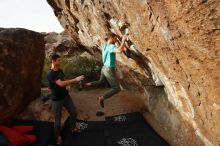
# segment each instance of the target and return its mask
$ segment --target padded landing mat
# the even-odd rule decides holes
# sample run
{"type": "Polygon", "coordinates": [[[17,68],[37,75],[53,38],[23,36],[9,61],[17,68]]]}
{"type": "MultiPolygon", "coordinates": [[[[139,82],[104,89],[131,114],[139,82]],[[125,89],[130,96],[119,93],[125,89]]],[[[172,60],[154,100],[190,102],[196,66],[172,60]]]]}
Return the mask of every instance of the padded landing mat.
{"type": "Polygon", "coordinates": [[[76,126],[77,127],[83,131],[79,134],[72,134],[69,128],[69,119],[67,119],[65,123],[62,131],[62,135],[63,141],[62,146],[100,146],[104,146],[105,141],[104,130],[104,122],[88,121],[77,121],[76,126]]]}
{"type": "Polygon", "coordinates": [[[119,115],[107,117],[105,122],[78,121],[77,123],[77,127],[81,129],[83,132],[79,134],[71,134],[70,129],[69,131],[68,119],[65,123],[65,125],[62,131],[63,142],[62,146],[74,146],[72,145],[81,146],[170,146],[146,123],[144,119],[140,113],[131,113],[127,114],[119,115]]]}
{"type": "Polygon", "coordinates": [[[29,125],[34,126],[34,130],[29,134],[32,134],[36,136],[37,136],[37,141],[33,144],[29,145],[32,146],[48,146],[46,145],[51,144],[51,140],[53,137],[53,123],[44,121],[30,120],[20,119],[16,119],[14,120],[13,121],[13,125],[29,125]]]}
{"type": "Polygon", "coordinates": [[[133,112],[135,113],[131,113],[119,115],[105,117],[106,123],[107,124],[116,124],[131,123],[137,121],[144,121],[144,120],[141,114],[137,112],[133,112]]]}

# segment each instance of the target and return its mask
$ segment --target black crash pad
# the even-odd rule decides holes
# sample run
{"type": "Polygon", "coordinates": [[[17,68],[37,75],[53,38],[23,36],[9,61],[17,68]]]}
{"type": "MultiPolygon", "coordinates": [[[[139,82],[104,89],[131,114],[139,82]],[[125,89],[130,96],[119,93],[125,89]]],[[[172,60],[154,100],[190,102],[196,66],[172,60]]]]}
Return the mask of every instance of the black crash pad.
{"type": "Polygon", "coordinates": [[[81,126],[82,132],[83,133],[77,134],[72,134],[69,129],[69,125],[68,118],[66,121],[63,128],[62,133],[63,142],[62,146],[71,146],[75,145],[80,146],[169,146],[169,144],[165,141],[146,123],[144,119],[140,113],[136,112],[137,113],[132,113],[120,115],[106,117],[106,121],[105,122],[87,121],[79,121],[77,122],[82,124],[77,124],[80,129],[81,126]]]}
{"type": "Polygon", "coordinates": [[[106,141],[106,146],[170,146],[164,141],[159,139],[159,140],[154,138],[154,139],[151,137],[145,136],[147,135],[140,134],[134,133],[136,134],[128,134],[121,136],[117,136],[109,137],[106,139],[107,143],[106,141]]]}
{"type": "Polygon", "coordinates": [[[63,141],[62,146],[76,146],[74,145],[79,146],[104,146],[105,138],[103,132],[98,132],[92,131],[94,132],[87,132],[85,131],[79,134],[66,133],[65,136],[62,137],[63,141]]]}
{"type": "Polygon", "coordinates": [[[74,146],[72,145],[80,146],[104,146],[105,139],[104,132],[104,122],[98,121],[82,121],[78,120],[76,124],[77,127],[83,131],[79,134],[72,134],[69,127],[69,117],[65,122],[62,131],[62,137],[63,141],[62,146],[74,146]]]}
{"type": "Polygon", "coordinates": [[[148,127],[144,121],[135,121],[135,122],[119,124],[112,124],[110,125],[106,124],[105,127],[104,132],[105,136],[118,136],[126,134],[137,133],[148,133],[150,130],[151,134],[152,132],[151,128],[148,127]]]}
{"type": "Polygon", "coordinates": [[[142,116],[139,112],[135,112],[133,113],[123,114],[119,115],[109,116],[105,118],[106,122],[106,124],[118,124],[129,123],[137,121],[142,121],[144,120],[142,116]]]}
{"type": "Polygon", "coordinates": [[[14,119],[12,123],[14,125],[29,125],[34,127],[34,128],[33,132],[29,133],[35,135],[37,137],[37,141],[34,143],[29,146],[48,146],[46,145],[51,144],[53,136],[54,130],[53,125],[55,125],[51,122],[41,121],[34,120],[18,119],[14,119]]]}
{"type": "Polygon", "coordinates": [[[108,117],[105,119],[110,121],[106,122],[105,128],[104,132],[106,137],[106,146],[126,146],[124,145],[133,146],[169,146],[169,144],[160,137],[151,127],[144,119],[140,113],[128,113],[130,114],[119,115],[108,117]],[[121,121],[118,119],[122,119],[121,121]]]}
{"type": "MultiPolygon", "coordinates": [[[[103,121],[89,121],[77,120],[76,125],[77,128],[81,129],[81,131],[85,131],[87,132],[91,131],[89,132],[96,131],[103,131],[104,129],[105,122],[103,121]]],[[[64,124],[64,126],[62,132],[63,134],[64,130],[66,132],[68,131],[70,126],[69,123],[70,125],[69,120],[69,119],[68,117],[64,124]]]]}

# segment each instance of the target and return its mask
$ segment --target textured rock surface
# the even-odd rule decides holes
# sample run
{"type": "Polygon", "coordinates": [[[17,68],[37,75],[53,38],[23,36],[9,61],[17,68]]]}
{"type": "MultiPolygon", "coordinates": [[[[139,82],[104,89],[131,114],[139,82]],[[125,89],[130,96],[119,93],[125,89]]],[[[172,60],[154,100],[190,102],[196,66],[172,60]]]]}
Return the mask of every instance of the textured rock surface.
{"type": "Polygon", "coordinates": [[[146,118],[151,124],[171,145],[181,146],[220,145],[220,89],[219,85],[220,81],[220,1],[216,0],[171,0],[167,1],[159,0],[152,1],[148,0],[135,0],[135,1],[121,0],[48,0],[48,2],[54,9],[55,14],[65,29],[75,39],[79,39],[83,45],[93,48],[90,52],[96,52],[95,47],[103,45],[106,32],[111,31],[117,33],[120,37],[124,32],[125,24],[129,29],[130,39],[134,45],[130,59],[123,55],[119,55],[118,58],[121,67],[120,72],[121,83],[128,88],[136,90],[143,94],[142,99],[149,111],[145,114],[146,118]]]}
{"type": "Polygon", "coordinates": [[[0,78],[1,76],[0,85],[0,123],[5,122],[13,116],[20,112],[25,108],[27,104],[35,98],[40,95],[40,85],[42,69],[44,61],[44,37],[39,33],[24,29],[6,29],[0,28],[0,78]]]}
{"type": "Polygon", "coordinates": [[[61,52],[63,56],[73,56],[83,53],[81,52],[89,51],[85,46],[81,45],[82,44],[76,41],[78,40],[73,40],[69,35],[64,32],[63,32],[59,34],[54,32],[50,32],[52,33],[45,34],[45,41],[46,41],[45,45],[46,53],[45,53],[47,58],[48,57],[54,52],[61,52]]]}

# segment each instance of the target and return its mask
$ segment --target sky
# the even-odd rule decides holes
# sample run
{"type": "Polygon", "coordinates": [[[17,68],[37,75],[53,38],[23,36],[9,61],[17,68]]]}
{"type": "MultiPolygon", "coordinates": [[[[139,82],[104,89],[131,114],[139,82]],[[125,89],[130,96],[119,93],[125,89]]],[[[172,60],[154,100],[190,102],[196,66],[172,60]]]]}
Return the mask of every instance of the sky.
{"type": "Polygon", "coordinates": [[[46,0],[0,0],[0,27],[7,28],[24,28],[32,30],[39,32],[53,32],[51,31],[57,32],[61,32],[64,30],[63,29],[55,15],[52,9],[46,0]]]}

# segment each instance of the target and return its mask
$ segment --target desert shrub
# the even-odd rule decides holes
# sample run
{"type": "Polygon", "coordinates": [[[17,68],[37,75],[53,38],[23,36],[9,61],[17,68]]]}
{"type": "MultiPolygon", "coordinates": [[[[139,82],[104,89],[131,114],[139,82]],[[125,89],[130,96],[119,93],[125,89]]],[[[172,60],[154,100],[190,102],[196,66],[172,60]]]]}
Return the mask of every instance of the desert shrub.
{"type": "MultiPolygon", "coordinates": [[[[72,78],[74,78],[80,75],[85,75],[86,81],[91,81],[99,79],[100,74],[102,65],[102,62],[98,60],[90,58],[79,56],[75,56],[77,57],[69,58],[63,58],[61,59],[62,61],[61,69],[63,70],[65,75],[67,79],[72,78]]],[[[47,86],[47,74],[50,68],[50,60],[46,59],[42,76],[42,82],[41,80],[42,86],[47,86]]]]}

